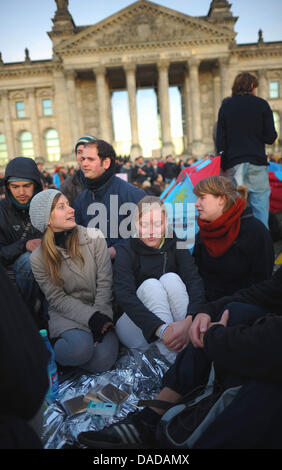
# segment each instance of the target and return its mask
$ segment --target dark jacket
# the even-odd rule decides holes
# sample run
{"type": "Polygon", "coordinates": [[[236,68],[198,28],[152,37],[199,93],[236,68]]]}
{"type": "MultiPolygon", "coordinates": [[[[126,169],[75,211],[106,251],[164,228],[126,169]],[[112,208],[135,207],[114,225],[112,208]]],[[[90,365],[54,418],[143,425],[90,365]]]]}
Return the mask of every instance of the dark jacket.
{"type": "Polygon", "coordinates": [[[126,243],[118,247],[114,265],[114,288],[115,298],[121,312],[125,312],[137,326],[141,328],[144,336],[149,343],[156,340],[155,331],[164,322],[158,317],[146,308],[142,302],[137,298],[136,291],[138,288],[146,279],[153,278],[159,279],[163,274],[170,272],[177,273],[185,284],[189,297],[189,302],[187,314],[191,314],[196,311],[200,311],[205,300],[203,283],[194,262],[193,258],[188,249],[178,249],[176,245],[177,241],[176,237],[172,238],[167,238],[161,249],[156,249],[146,246],[139,238],[132,238],[126,241],[126,243]]]}
{"type": "Polygon", "coordinates": [[[74,206],[75,210],[75,216],[77,224],[82,226],[99,228],[105,235],[108,246],[113,246],[122,241],[122,234],[120,233],[121,223],[128,216],[127,212],[120,213],[121,205],[125,203],[132,203],[137,204],[146,194],[144,191],[114,175],[101,187],[97,190],[93,191],[86,189],[76,198],[74,206]],[[103,208],[98,206],[102,204],[104,206],[106,213],[102,214],[103,208]],[[111,196],[118,196],[113,198],[111,203],[111,196]],[[98,220],[93,220],[96,216],[98,220]]]}
{"type": "Polygon", "coordinates": [[[224,170],[231,168],[240,163],[249,162],[256,165],[267,165],[267,159],[265,151],[265,144],[272,144],[277,136],[274,125],[273,114],[269,104],[263,99],[251,94],[237,95],[227,98],[223,101],[219,111],[218,118],[216,141],[216,147],[218,153],[223,151],[222,166],[224,170]]]}
{"type": "Polygon", "coordinates": [[[38,411],[48,390],[49,382],[47,371],[47,366],[49,358],[49,353],[19,293],[9,279],[4,269],[0,266],[1,285],[0,294],[1,313],[0,318],[0,354],[1,374],[0,397],[0,448],[14,448],[39,447],[38,439],[26,422],[33,418],[38,411]]]}
{"type": "Polygon", "coordinates": [[[215,361],[218,367],[235,375],[250,379],[282,384],[282,268],[281,266],[271,279],[262,282],[245,289],[239,291],[232,296],[226,297],[210,304],[203,310],[213,317],[218,313],[230,302],[236,301],[256,305],[268,312],[273,313],[261,318],[251,326],[225,327],[219,325],[211,327],[204,336],[204,350],[210,360],[215,361]]]}
{"type": "Polygon", "coordinates": [[[282,266],[273,274],[273,276],[269,279],[240,290],[229,296],[224,297],[215,301],[207,303],[202,311],[210,315],[213,322],[218,315],[229,302],[241,302],[259,306],[267,312],[282,315],[282,266]]]}
{"type": "Polygon", "coordinates": [[[34,195],[42,190],[42,185],[39,172],[36,164],[31,158],[17,157],[9,162],[6,168],[5,175],[5,199],[0,200],[0,262],[5,266],[11,266],[19,256],[26,251],[26,242],[31,239],[39,238],[43,235],[30,224],[29,208],[21,208],[16,206],[12,201],[11,194],[7,186],[7,181],[11,176],[32,179],[35,185],[34,195]]]}
{"type": "Polygon", "coordinates": [[[59,190],[66,196],[69,202],[72,207],[74,206],[74,202],[77,196],[83,192],[86,188],[86,184],[85,177],[82,171],[79,169],[75,174],[68,176],[65,180],[60,186],[59,190]]]}
{"type": "Polygon", "coordinates": [[[145,164],[141,165],[141,166],[137,164],[132,168],[131,178],[132,176],[132,181],[134,181],[138,183],[139,184],[143,184],[148,178],[147,171],[146,173],[146,168],[145,164]],[[138,171],[139,169],[143,170],[146,174],[144,175],[139,173],[138,171]]]}
{"type": "Polygon", "coordinates": [[[177,165],[173,162],[166,162],[163,167],[163,176],[165,180],[171,180],[177,177],[178,173],[177,165]]]}
{"type": "Polygon", "coordinates": [[[270,235],[264,224],[252,215],[248,207],[241,216],[241,224],[239,233],[237,238],[227,252],[221,256],[216,258],[210,256],[198,232],[193,254],[201,276],[204,282],[207,301],[215,300],[227,295],[231,295],[238,290],[271,277],[273,271],[274,259],[274,254],[273,243],[270,235]]]}

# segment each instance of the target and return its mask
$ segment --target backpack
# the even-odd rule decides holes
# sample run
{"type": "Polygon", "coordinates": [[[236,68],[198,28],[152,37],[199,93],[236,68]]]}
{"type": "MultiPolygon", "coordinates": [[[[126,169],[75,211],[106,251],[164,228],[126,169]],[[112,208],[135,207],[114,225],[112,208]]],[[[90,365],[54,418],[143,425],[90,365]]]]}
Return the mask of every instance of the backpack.
{"type": "MultiPolygon", "coordinates": [[[[198,387],[186,395],[177,403],[169,407],[162,417],[157,427],[156,436],[158,442],[162,448],[192,449],[194,445],[203,433],[216,418],[233,400],[241,388],[241,385],[225,389],[214,380],[214,368],[212,367],[209,380],[207,385],[198,387]]],[[[162,403],[164,409],[167,402],[161,402],[152,400],[151,406],[155,402],[160,408],[162,403]]],[[[146,404],[150,405],[149,400],[146,404]]]]}

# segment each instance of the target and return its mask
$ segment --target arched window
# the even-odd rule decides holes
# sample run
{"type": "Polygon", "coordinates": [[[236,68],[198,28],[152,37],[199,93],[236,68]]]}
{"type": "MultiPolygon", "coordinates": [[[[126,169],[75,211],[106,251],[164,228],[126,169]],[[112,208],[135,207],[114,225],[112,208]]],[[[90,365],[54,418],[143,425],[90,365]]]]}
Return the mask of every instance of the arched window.
{"type": "Polygon", "coordinates": [[[5,165],[8,161],[8,152],[5,135],[4,134],[0,134],[0,165],[5,165]]]}
{"type": "Polygon", "coordinates": [[[25,157],[29,157],[34,158],[34,149],[33,145],[32,134],[31,133],[27,131],[23,131],[20,135],[20,151],[21,155],[25,157]]]}
{"type": "Polygon", "coordinates": [[[58,133],[57,131],[53,129],[48,129],[45,134],[45,138],[46,152],[48,161],[59,161],[61,157],[60,146],[58,133]]]}

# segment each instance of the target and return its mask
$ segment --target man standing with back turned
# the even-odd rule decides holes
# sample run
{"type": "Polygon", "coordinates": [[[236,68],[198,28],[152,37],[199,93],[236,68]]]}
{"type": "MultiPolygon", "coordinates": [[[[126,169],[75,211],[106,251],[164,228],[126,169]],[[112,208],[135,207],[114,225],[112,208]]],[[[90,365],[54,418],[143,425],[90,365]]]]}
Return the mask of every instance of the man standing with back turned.
{"type": "Polygon", "coordinates": [[[223,100],[218,116],[216,143],[217,153],[223,152],[222,167],[228,177],[234,178],[237,184],[247,186],[249,191],[248,198],[254,215],[268,227],[269,205],[270,190],[267,165],[267,157],[265,151],[265,144],[272,144],[278,136],[274,126],[273,114],[269,105],[265,100],[256,96],[258,82],[257,78],[249,73],[240,73],[235,79],[232,89],[232,96],[223,100]]]}

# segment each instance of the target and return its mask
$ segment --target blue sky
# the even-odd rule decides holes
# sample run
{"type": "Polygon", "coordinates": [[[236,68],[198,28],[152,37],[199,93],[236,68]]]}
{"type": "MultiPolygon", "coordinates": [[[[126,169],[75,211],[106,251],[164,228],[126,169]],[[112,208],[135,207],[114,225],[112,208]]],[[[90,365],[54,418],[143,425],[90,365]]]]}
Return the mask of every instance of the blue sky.
{"type": "MultiPolygon", "coordinates": [[[[4,62],[15,62],[24,60],[24,48],[29,48],[31,60],[47,59],[52,57],[51,41],[46,33],[52,29],[52,21],[56,8],[55,0],[0,0],[0,49],[4,62]]],[[[262,28],[265,41],[277,41],[282,40],[282,0],[229,0],[232,5],[231,10],[235,16],[239,16],[235,29],[238,34],[236,39],[238,43],[257,42],[258,30],[262,28]]],[[[133,3],[133,1],[125,0],[108,0],[104,1],[90,0],[69,0],[69,8],[76,25],[90,25],[96,23],[133,3]]],[[[156,0],[154,2],[192,16],[202,16],[207,15],[211,0],[156,0]]]]}

